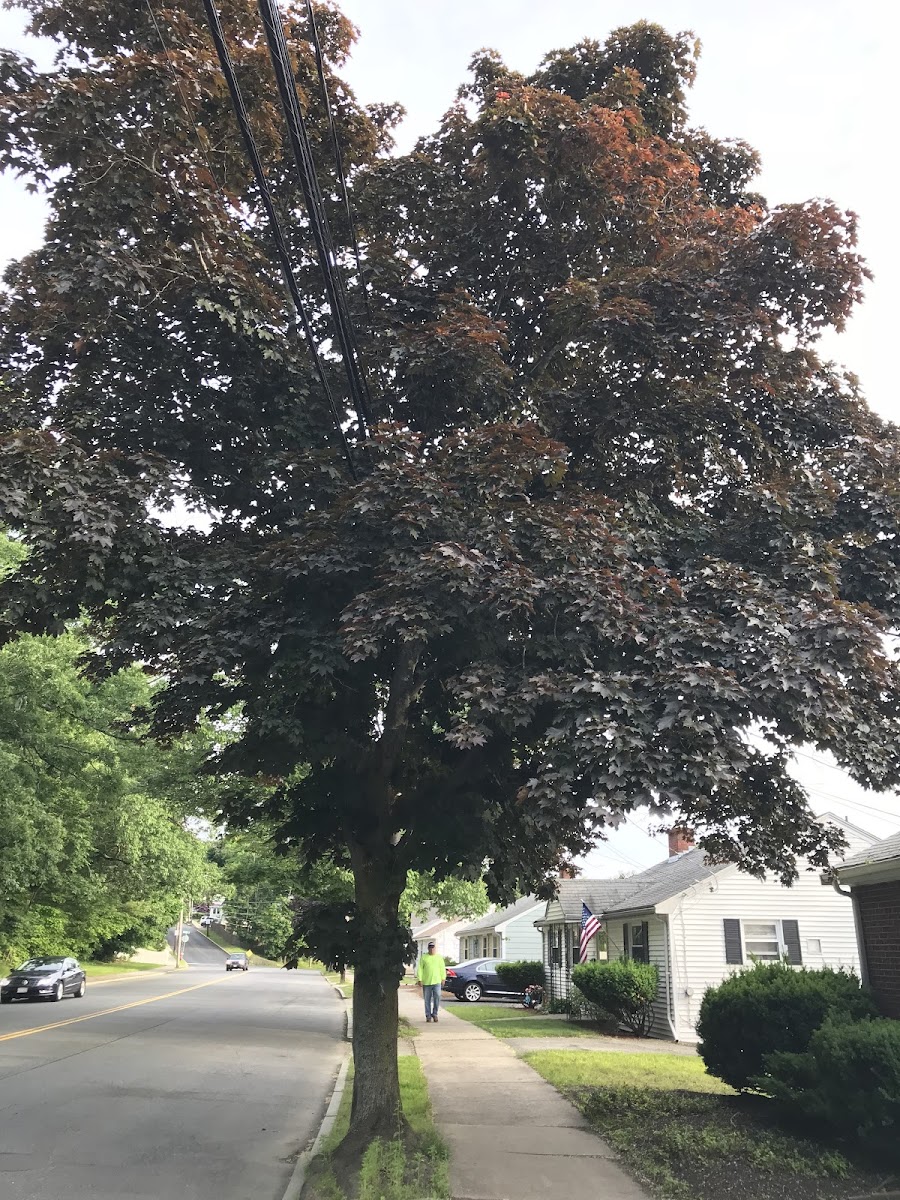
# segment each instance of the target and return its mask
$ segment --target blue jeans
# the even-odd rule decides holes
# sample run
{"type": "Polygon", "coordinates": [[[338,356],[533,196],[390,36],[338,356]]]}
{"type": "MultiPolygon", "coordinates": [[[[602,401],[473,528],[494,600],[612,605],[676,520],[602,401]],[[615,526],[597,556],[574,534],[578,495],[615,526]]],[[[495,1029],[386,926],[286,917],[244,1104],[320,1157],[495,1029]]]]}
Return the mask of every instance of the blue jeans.
{"type": "Polygon", "coordinates": [[[423,984],[423,989],[426,1018],[431,1017],[437,1017],[440,1004],[441,984],[423,984]]]}

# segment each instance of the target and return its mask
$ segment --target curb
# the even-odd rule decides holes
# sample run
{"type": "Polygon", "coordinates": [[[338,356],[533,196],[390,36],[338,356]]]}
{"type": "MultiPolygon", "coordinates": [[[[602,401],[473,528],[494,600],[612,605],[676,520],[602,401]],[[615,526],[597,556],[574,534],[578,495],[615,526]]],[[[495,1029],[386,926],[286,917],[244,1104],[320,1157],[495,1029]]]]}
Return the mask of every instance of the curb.
{"type": "Polygon", "coordinates": [[[320,1144],[333,1128],[345,1088],[347,1073],[349,1068],[350,1058],[348,1053],[340,1067],[327,1108],[318,1132],[312,1146],[298,1157],[286,1189],[281,1200],[299,1200],[304,1186],[309,1165],[317,1154],[320,1144]]]}
{"type": "Polygon", "coordinates": [[[346,995],[343,991],[340,985],[333,984],[334,989],[340,999],[345,1000],[347,999],[346,995]]]}

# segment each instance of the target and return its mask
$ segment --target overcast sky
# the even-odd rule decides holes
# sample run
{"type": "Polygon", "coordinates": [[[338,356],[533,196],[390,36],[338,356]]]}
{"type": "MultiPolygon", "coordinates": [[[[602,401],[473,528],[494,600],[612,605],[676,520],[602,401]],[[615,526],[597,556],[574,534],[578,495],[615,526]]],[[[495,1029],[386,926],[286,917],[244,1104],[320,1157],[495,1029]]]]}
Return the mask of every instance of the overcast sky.
{"type": "MultiPolygon", "coordinates": [[[[409,113],[400,133],[400,150],[431,129],[451,102],[473,52],[486,46],[497,49],[512,68],[532,70],[547,51],[589,37],[602,40],[611,29],[645,17],[675,31],[690,28],[703,43],[698,79],[690,100],[692,121],[720,137],[741,137],[756,147],[764,161],[759,186],[773,204],[826,196],[860,217],[860,245],[874,275],[864,304],[842,335],[829,338],[825,351],[858,374],[872,406],[887,418],[900,420],[900,401],[894,381],[895,328],[900,271],[900,243],[895,230],[894,148],[896,139],[896,51],[900,7],[871,0],[755,0],[754,4],[719,0],[465,0],[345,0],[342,6],[362,34],[346,75],[362,101],[398,100],[409,113]]],[[[812,750],[813,758],[798,757],[797,774],[808,786],[815,811],[833,811],[884,837],[900,827],[900,800],[864,792],[812,750]]],[[[0,180],[0,262],[35,246],[41,238],[42,206],[14,180],[0,180]]],[[[589,873],[606,876],[655,862],[664,852],[664,838],[650,839],[638,828],[648,821],[641,813],[590,857],[589,873]]],[[[25,48],[21,14],[0,11],[0,46],[25,48]]],[[[39,61],[47,61],[46,48],[30,46],[27,51],[39,61]]]]}

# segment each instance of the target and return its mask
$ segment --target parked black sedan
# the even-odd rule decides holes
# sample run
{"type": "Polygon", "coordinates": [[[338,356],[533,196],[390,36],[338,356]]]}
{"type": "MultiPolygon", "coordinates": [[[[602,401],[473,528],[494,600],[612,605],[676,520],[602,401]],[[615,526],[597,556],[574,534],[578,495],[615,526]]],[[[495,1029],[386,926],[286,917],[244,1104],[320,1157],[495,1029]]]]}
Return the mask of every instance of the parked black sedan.
{"type": "Polygon", "coordinates": [[[446,978],[441,989],[450,992],[459,1000],[475,1002],[485,995],[507,998],[521,998],[522,992],[510,991],[504,984],[496,970],[499,960],[482,958],[466,961],[448,969],[446,978]]]}
{"type": "Polygon", "coordinates": [[[67,994],[79,998],[86,994],[86,974],[75,958],[67,957],[41,957],[30,959],[10,973],[9,977],[0,980],[0,1003],[5,1004],[20,1000],[42,999],[61,1001],[67,994]]]}

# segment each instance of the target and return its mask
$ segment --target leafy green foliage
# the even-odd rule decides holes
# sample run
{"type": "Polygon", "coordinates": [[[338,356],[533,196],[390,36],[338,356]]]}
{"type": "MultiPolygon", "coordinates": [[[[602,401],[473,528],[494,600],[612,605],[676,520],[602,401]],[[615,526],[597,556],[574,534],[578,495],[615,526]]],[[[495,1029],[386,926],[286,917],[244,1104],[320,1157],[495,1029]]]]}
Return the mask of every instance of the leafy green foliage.
{"type": "Polygon", "coordinates": [[[518,961],[501,962],[497,964],[497,972],[504,985],[510,990],[524,993],[525,989],[533,984],[543,985],[545,972],[543,963],[539,961],[518,960],[518,961]]]}
{"type": "MultiPolygon", "coordinates": [[[[210,773],[254,783],[220,793],[231,821],[269,820],[282,847],[349,867],[354,877],[353,945],[335,936],[330,962],[355,954],[382,984],[398,977],[407,948],[399,907],[409,871],[486,882],[492,900],[550,889],[558,867],[637,805],[692,828],[711,855],[791,880],[799,853],[820,867],[841,838],[816,822],[788,768],[792,745],[815,743],[870,787],[900,783],[900,671],[882,637],[900,613],[900,457],[895,431],[868,411],[854,380],[816,357],[816,337],[846,322],[865,280],[853,217],[824,200],[771,207],[749,190],[757,162],[751,150],[689,128],[685,98],[696,68],[697,44],[646,22],[557,53],[526,77],[485,51],[438,129],[406,156],[388,154],[394,107],[363,108],[335,75],[353,43],[353,27],[333,8],[320,9],[325,59],[361,237],[371,322],[354,267],[346,284],[373,390],[372,437],[353,447],[359,481],[345,471],[326,402],[296,328],[197,0],[160,13],[168,56],[144,7],[118,0],[21,0],[37,32],[55,37],[59,55],[47,71],[12,53],[0,58],[0,165],[48,189],[46,244],[11,267],[0,310],[0,517],[28,553],[0,588],[3,629],[57,632],[83,612],[100,644],[98,674],[139,660],[167,682],[154,698],[153,731],[163,739],[240,712],[206,764],[210,773]],[[764,728],[775,753],[753,750],[743,732],[764,728]]],[[[255,4],[228,0],[225,22],[319,344],[333,336],[276,107],[255,4]]],[[[282,5],[342,262],[352,261],[301,4],[282,5]]],[[[398,1097],[391,1080],[378,1117],[385,1128],[398,1097]]],[[[339,405],[347,412],[337,363],[327,361],[339,405]]]]}
{"type": "Polygon", "coordinates": [[[852,1021],[877,1016],[877,1008],[869,992],[853,973],[827,968],[812,970],[794,968],[785,963],[760,963],[734,974],[716,987],[708,989],[703,998],[697,1027],[700,1040],[699,1052],[709,1071],[738,1090],[756,1086],[755,1080],[765,1073],[766,1055],[784,1052],[800,1054],[808,1049],[813,1035],[830,1014],[841,1014],[852,1021]]]}
{"type": "Polygon", "coordinates": [[[588,1001],[604,1012],[610,1014],[639,1036],[647,1036],[652,1028],[654,1017],[652,1006],[657,994],[659,975],[657,965],[626,959],[604,962],[593,962],[575,965],[572,972],[573,983],[588,1001]]]}
{"type": "Polygon", "coordinates": [[[150,688],[144,673],[132,668],[95,685],[79,676],[78,661],[89,647],[82,637],[68,633],[58,638],[24,636],[0,648],[0,794],[0,960],[9,961],[36,953],[72,953],[103,958],[141,946],[161,946],[166,928],[177,915],[183,896],[191,890],[201,893],[210,886],[211,873],[201,843],[184,829],[179,814],[166,796],[147,786],[166,751],[123,732],[134,711],[150,702],[150,688]]]}
{"type": "Polygon", "coordinates": [[[799,1114],[814,1127],[827,1127],[834,1135],[879,1151],[889,1151],[897,1158],[897,1132],[900,1127],[900,1023],[890,1019],[850,1020],[837,1008],[810,1037],[808,1047],[803,1053],[779,1052],[765,1056],[765,1073],[751,1082],[774,1098],[794,1121],[799,1114]]]}

